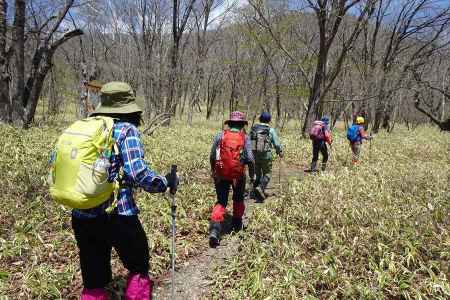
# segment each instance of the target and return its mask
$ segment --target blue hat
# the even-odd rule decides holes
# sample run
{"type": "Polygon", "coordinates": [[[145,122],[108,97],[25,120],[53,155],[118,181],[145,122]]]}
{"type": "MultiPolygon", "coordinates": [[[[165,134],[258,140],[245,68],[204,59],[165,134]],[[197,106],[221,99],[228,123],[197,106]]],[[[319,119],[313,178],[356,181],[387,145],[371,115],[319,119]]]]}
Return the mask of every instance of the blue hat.
{"type": "Polygon", "coordinates": [[[329,117],[327,116],[323,116],[321,119],[321,121],[328,125],[329,121],[329,117]]]}
{"type": "Polygon", "coordinates": [[[268,112],[262,112],[259,118],[259,121],[263,123],[269,123],[271,120],[271,114],[268,112]]]}

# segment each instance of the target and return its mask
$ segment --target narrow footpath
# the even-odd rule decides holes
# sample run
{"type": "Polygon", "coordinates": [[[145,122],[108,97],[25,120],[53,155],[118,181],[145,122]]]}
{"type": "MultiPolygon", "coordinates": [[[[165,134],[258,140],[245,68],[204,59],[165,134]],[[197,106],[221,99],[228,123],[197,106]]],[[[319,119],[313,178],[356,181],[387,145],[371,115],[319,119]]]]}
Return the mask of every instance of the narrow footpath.
{"type": "MultiPolygon", "coordinates": [[[[210,248],[199,255],[189,260],[176,270],[175,279],[175,299],[187,299],[192,300],[209,298],[210,287],[213,283],[212,277],[216,269],[225,263],[227,258],[236,253],[239,243],[239,234],[227,234],[222,237],[220,246],[216,248],[210,248]]],[[[274,164],[272,179],[268,188],[269,192],[275,194],[273,197],[280,191],[280,187],[287,187],[288,183],[288,179],[294,178],[299,179],[304,176],[303,171],[300,167],[293,169],[288,169],[283,165],[284,169],[280,171],[279,164],[274,164]]],[[[169,272],[158,280],[154,293],[154,299],[158,300],[167,299],[171,299],[171,273],[169,272]]],[[[246,200],[246,211],[244,219],[244,226],[251,217],[253,210],[264,204],[257,204],[252,200],[246,200]]],[[[266,201],[270,201],[272,197],[268,197],[266,201]]],[[[206,235],[204,243],[208,243],[206,235]]]]}

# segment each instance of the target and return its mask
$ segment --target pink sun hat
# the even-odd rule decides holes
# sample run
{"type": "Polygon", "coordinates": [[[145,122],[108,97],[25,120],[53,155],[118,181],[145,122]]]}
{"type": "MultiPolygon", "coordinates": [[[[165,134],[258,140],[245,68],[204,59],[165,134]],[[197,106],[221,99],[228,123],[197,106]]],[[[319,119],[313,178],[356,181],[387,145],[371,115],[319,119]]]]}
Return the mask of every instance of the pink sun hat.
{"type": "Polygon", "coordinates": [[[223,123],[227,124],[230,122],[241,122],[247,124],[248,124],[246,117],[244,113],[239,111],[233,111],[235,112],[231,112],[228,120],[227,120],[223,123]]]}

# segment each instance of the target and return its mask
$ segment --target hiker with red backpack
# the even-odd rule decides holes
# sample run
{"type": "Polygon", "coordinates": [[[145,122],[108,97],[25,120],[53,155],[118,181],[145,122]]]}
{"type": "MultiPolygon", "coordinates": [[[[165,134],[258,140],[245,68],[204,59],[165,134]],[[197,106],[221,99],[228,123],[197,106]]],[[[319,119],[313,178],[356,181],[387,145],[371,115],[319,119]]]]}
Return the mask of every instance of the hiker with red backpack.
{"type": "Polygon", "coordinates": [[[178,180],[176,175],[161,176],[152,171],[144,160],[144,148],[137,128],[140,124],[142,111],[135,102],[134,92],[128,84],[123,82],[109,82],[101,88],[101,103],[89,118],[77,121],[59,137],[52,164],[50,194],[56,201],[72,208],[72,226],[79,251],[81,272],[84,287],[81,294],[81,300],[105,300],[109,298],[105,287],[112,281],[111,252],[113,247],[129,273],[123,299],[132,300],[152,299],[152,282],[149,276],[149,247],[146,234],[138,217],[139,210],[132,192],[136,186],[152,193],[161,193],[170,188],[171,194],[175,193],[178,180]]]}
{"type": "Polygon", "coordinates": [[[256,198],[256,202],[262,203],[268,195],[266,189],[271,179],[273,156],[272,149],[275,149],[276,154],[281,158],[283,157],[283,148],[279,140],[276,130],[270,126],[271,118],[271,114],[268,112],[262,112],[259,118],[259,123],[255,124],[251,129],[250,134],[252,145],[253,155],[255,159],[255,169],[256,177],[253,188],[253,196],[256,198]]]}
{"type": "Polygon", "coordinates": [[[328,149],[326,144],[331,146],[332,142],[332,138],[330,130],[328,126],[329,122],[329,119],[326,115],[319,120],[314,121],[310,130],[310,138],[312,142],[313,152],[313,156],[311,165],[311,169],[305,171],[312,172],[317,172],[317,163],[319,159],[319,152],[321,153],[323,158],[322,163],[321,170],[325,172],[328,159],[328,149]]]}
{"type": "Polygon", "coordinates": [[[357,116],[355,124],[348,128],[347,133],[347,139],[349,140],[351,149],[352,151],[352,164],[356,164],[359,162],[359,158],[361,150],[361,146],[364,139],[368,140],[372,139],[372,137],[368,135],[364,129],[364,125],[365,121],[363,117],[361,116],[357,116]]]}
{"type": "Polygon", "coordinates": [[[246,180],[245,169],[246,164],[252,185],[254,181],[254,159],[250,139],[246,134],[244,128],[248,123],[243,112],[235,111],[230,114],[229,119],[224,123],[229,127],[215,136],[210,153],[210,161],[212,176],[214,181],[217,198],[217,202],[214,206],[211,214],[209,230],[209,243],[211,247],[215,247],[219,245],[222,226],[227,205],[230,187],[232,187],[233,193],[233,209],[232,224],[234,232],[242,229],[242,220],[245,210],[244,196],[246,180]]]}

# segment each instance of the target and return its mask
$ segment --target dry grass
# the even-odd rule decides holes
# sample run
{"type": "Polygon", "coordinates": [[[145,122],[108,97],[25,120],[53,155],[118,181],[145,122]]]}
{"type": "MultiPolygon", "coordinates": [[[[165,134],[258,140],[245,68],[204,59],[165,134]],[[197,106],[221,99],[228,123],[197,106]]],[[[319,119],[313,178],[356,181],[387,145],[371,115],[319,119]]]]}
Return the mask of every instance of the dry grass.
{"type": "MultiPolygon", "coordinates": [[[[373,142],[369,161],[368,144],[364,148],[363,162],[357,167],[349,167],[349,151],[347,143],[342,137],[335,146],[334,160],[330,171],[322,175],[305,177],[300,181],[291,181],[290,186],[285,186],[283,195],[255,212],[247,230],[243,235],[240,250],[216,275],[215,290],[220,291],[220,298],[233,299],[450,299],[450,255],[450,135],[426,128],[412,132],[400,130],[391,135],[379,135],[373,142]]],[[[297,146],[298,155],[289,155],[288,160],[294,161],[302,153],[308,153],[308,145],[301,142],[297,146]]]]}
{"type": "MultiPolygon", "coordinates": [[[[356,168],[350,168],[348,147],[343,137],[338,138],[330,172],[323,176],[310,176],[301,181],[292,181],[281,197],[255,211],[238,252],[216,275],[215,290],[220,290],[223,297],[236,299],[293,298],[434,298],[448,298],[450,294],[448,281],[450,253],[449,223],[450,191],[449,177],[450,171],[449,154],[450,136],[429,127],[412,132],[397,130],[392,136],[380,136],[373,142],[370,162],[366,147],[362,164],[356,168]]],[[[0,126],[0,171],[3,186],[0,215],[0,294],[13,299],[38,299],[77,298],[81,286],[77,250],[70,225],[70,212],[49,199],[45,182],[48,154],[61,128],[41,127],[26,131],[0,126]]],[[[178,164],[183,177],[183,185],[177,197],[179,204],[177,248],[180,263],[205,250],[209,211],[215,198],[212,186],[206,178],[210,143],[214,134],[221,126],[216,123],[197,123],[192,129],[178,123],[172,128],[163,128],[150,138],[145,138],[146,150],[151,166],[161,172],[167,171],[172,163],[178,164]]],[[[151,267],[153,277],[165,273],[169,267],[170,209],[168,203],[162,196],[139,193],[138,199],[142,220],[151,244],[151,267]]],[[[310,141],[299,139],[295,130],[289,129],[281,135],[287,147],[287,160],[291,166],[306,165],[310,159],[310,141]]],[[[112,262],[117,275],[124,275],[125,271],[115,257],[112,262]]]]}

